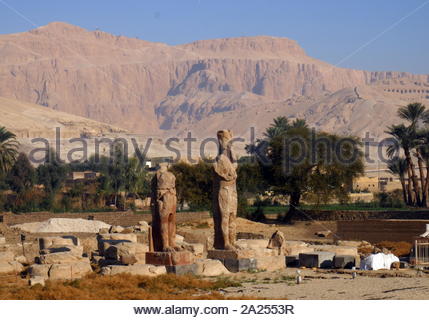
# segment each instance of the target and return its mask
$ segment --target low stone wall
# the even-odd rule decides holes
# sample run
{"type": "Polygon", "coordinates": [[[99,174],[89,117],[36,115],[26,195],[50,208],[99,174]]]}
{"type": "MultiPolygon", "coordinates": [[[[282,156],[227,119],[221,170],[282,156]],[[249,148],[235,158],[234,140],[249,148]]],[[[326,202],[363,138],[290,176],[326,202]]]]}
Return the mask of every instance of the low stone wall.
{"type": "Polygon", "coordinates": [[[417,236],[425,232],[426,228],[426,224],[429,224],[429,220],[369,220],[365,221],[337,221],[337,228],[336,233],[341,240],[364,240],[373,243],[384,241],[400,241],[413,242],[417,236]]]}
{"type": "MultiPolygon", "coordinates": [[[[0,214],[3,218],[3,223],[7,225],[12,225],[33,222],[39,222],[47,220],[51,218],[76,218],[88,219],[89,216],[93,216],[94,220],[102,221],[109,224],[113,225],[132,226],[138,224],[138,222],[143,220],[149,222],[152,220],[151,214],[138,214],[131,212],[106,212],[84,213],[62,213],[40,212],[34,212],[36,213],[14,214],[0,214]]],[[[201,212],[178,212],[176,221],[178,223],[197,222],[211,217],[208,211],[203,211],[201,212]]]]}
{"type": "Polygon", "coordinates": [[[306,220],[327,221],[355,221],[378,220],[390,219],[405,220],[429,220],[429,210],[398,211],[350,211],[346,210],[342,211],[304,210],[305,214],[301,213],[296,215],[295,220],[308,221],[306,220]]]}

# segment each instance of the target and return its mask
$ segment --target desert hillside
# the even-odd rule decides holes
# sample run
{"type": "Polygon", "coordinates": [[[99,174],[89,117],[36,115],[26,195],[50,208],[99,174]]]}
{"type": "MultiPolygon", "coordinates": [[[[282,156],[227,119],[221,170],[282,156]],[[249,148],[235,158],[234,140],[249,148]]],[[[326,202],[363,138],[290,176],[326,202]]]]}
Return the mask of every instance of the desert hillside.
{"type": "Polygon", "coordinates": [[[48,138],[55,138],[55,128],[60,128],[62,138],[76,138],[80,136],[90,137],[91,136],[98,136],[106,134],[125,133],[126,130],[85,118],[53,110],[37,105],[0,97],[0,108],[2,116],[0,118],[0,125],[15,133],[19,139],[29,139],[41,137],[48,138]]]}
{"type": "Polygon", "coordinates": [[[66,23],[54,22],[42,27],[18,34],[0,35],[0,96],[38,104],[54,110],[62,111],[125,128],[135,133],[154,134],[169,134],[191,130],[200,135],[211,135],[220,127],[230,125],[232,129],[254,126],[264,129],[275,115],[304,116],[321,130],[335,130],[356,134],[363,130],[371,131],[378,128],[367,121],[382,112],[384,123],[393,123],[396,106],[412,100],[429,101],[429,84],[428,75],[416,75],[400,72],[373,72],[339,68],[308,56],[296,42],[290,39],[262,36],[207,40],[176,46],[113,35],[98,30],[90,31],[66,23]],[[364,88],[371,87],[366,96],[352,103],[355,87],[364,88]]]}

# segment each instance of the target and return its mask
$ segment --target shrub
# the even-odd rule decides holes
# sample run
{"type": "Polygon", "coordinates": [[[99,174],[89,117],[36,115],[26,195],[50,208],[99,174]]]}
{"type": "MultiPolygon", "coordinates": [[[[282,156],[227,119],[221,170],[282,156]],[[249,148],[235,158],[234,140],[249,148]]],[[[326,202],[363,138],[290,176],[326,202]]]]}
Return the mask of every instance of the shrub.
{"type": "Polygon", "coordinates": [[[388,192],[382,192],[377,194],[376,196],[379,206],[385,208],[401,208],[405,207],[405,205],[403,201],[402,194],[400,190],[394,190],[396,191],[388,192]]]}
{"type": "Polygon", "coordinates": [[[254,221],[259,222],[263,222],[266,220],[266,216],[265,216],[263,207],[262,206],[258,206],[255,211],[254,211],[249,214],[248,215],[248,219],[254,221]]]}

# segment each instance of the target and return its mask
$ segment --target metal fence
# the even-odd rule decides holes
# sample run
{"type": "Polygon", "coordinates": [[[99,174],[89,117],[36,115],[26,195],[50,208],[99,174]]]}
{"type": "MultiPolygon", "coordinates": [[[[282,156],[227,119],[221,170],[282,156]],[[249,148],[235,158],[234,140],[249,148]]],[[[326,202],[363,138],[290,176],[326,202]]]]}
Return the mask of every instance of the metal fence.
{"type": "Polygon", "coordinates": [[[429,265],[429,239],[420,239],[415,241],[414,253],[415,259],[415,265],[429,265]]]}

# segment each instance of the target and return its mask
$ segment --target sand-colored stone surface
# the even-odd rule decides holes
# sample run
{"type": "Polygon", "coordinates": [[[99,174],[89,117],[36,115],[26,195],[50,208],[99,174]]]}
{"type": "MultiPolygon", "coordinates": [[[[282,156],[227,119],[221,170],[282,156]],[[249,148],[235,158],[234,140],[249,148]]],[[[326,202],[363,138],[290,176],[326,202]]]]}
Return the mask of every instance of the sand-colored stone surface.
{"type": "Polygon", "coordinates": [[[240,274],[235,275],[233,279],[238,280],[242,283],[242,287],[229,288],[224,291],[225,296],[253,296],[271,299],[310,300],[393,300],[401,299],[414,300],[427,299],[429,292],[429,276],[427,273],[422,277],[416,277],[416,271],[412,270],[400,272],[392,271],[367,271],[364,275],[360,275],[355,279],[352,278],[350,273],[343,274],[334,272],[330,272],[307,270],[300,270],[304,280],[302,284],[298,285],[294,279],[296,275],[296,269],[290,268],[281,271],[271,272],[264,272],[250,275],[240,274]]]}

